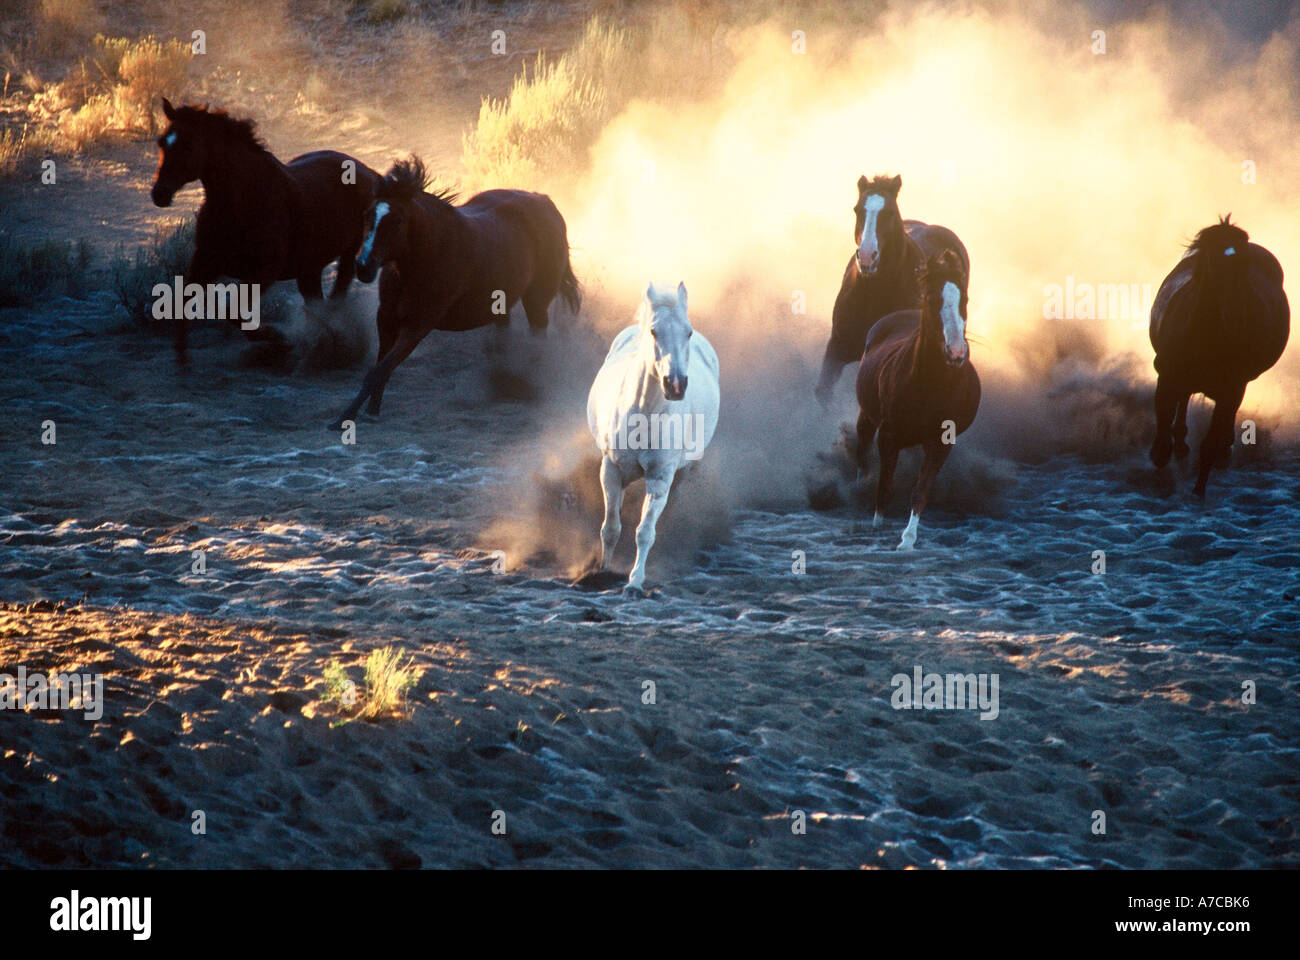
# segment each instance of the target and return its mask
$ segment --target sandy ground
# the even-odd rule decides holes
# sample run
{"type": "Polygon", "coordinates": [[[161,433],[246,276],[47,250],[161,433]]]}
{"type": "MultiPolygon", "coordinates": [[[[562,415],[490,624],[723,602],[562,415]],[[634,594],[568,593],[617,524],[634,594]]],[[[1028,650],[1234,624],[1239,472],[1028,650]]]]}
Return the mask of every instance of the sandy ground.
{"type": "MultiPolygon", "coordinates": [[[[508,573],[493,573],[489,533],[508,515],[585,531],[595,546],[594,475],[548,516],[519,496],[544,459],[520,457],[542,427],[540,405],[499,398],[481,334],[433,336],[393,380],[385,413],[348,448],[323,426],[354,386],[357,370],[284,374],[240,366],[243,344],[212,330],[200,339],[190,371],[174,371],[165,339],[93,329],[106,304],[64,302],[56,313],[9,311],[4,324],[6,431],[0,631],[5,667],[103,673],[107,689],[104,717],[0,711],[5,858],[7,865],[354,866],[1030,866],[1227,867],[1295,865],[1299,492],[1296,455],[1234,471],[1206,505],[1144,489],[1135,463],[1022,465],[995,511],[932,510],[914,555],[894,552],[901,517],[875,531],[855,504],[820,512],[801,506],[734,512],[729,533],[683,559],[669,547],[650,572],[659,590],[644,602],[570,586],[564,569],[511,554],[508,573]],[[423,670],[408,718],[338,725],[319,680],[328,660],[339,657],[358,681],[366,652],[391,643],[409,651],[423,670]],[[890,678],[914,668],[999,674],[1000,713],[894,710],[890,678]],[[57,445],[40,444],[40,421],[58,422],[57,445]],[[1094,548],[1108,551],[1107,574],[1090,573],[1094,548]],[[194,549],[208,551],[207,575],[190,572],[194,549]],[[194,809],[207,814],[207,836],[189,832],[194,809]],[[809,814],[807,834],[792,833],[791,814],[809,814]],[[1107,815],[1105,836],[1090,833],[1096,810],[1107,815]],[[1245,680],[1257,686],[1258,703],[1240,702],[1245,680]],[[806,574],[792,573],[793,550],[805,551],[806,574]],[[490,832],[496,810],[505,812],[506,835],[490,832]]],[[[546,346],[582,354],[584,332],[575,327],[546,346]]],[[[667,517],[662,543],[690,535],[667,517]]]]}
{"type": "MultiPolygon", "coordinates": [[[[177,371],[166,337],[122,321],[104,288],[103,250],[148,238],[159,214],[146,200],[153,159],[147,143],[68,163],[56,194],[0,184],[5,227],[21,235],[90,236],[99,251],[92,297],[0,311],[0,673],[72,671],[103,675],[104,714],[0,710],[0,863],[6,866],[355,867],[1296,867],[1300,656],[1300,449],[1272,442],[1213,479],[1206,504],[1190,499],[1186,477],[1152,478],[1141,450],[1150,393],[1094,377],[1082,391],[1049,398],[1070,442],[1017,421],[1022,399],[988,378],[981,419],[945,469],[914,554],[895,552],[915,463],[905,460],[888,524],[873,529],[838,436],[852,414],[846,382],[830,416],[811,403],[817,344],[768,345],[781,382],[746,377],[725,317],[695,316],[723,356],[724,406],[718,440],[664,514],[645,601],[570,583],[596,546],[600,498],[582,401],[610,335],[631,313],[629,293],[590,286],[582,320],[559,318],[542,345],[521,336],[497,350],[488,333],[434,334],[392,378],[381,419],[362,418],[354,446],[324,428],[355,391],[370,352],[375,290],[358,285],[334,314],[292,321],[301,348],[291,372],[254,367],[237,333],[196,330],[191,368],[177,371]],[[367,653],[393,644],[422,670],[405,715],[343,723],[321,680],[336,658],[359,684],[367,653]],[[999,712],[895,710],[892,678],[922,671],[998,675],[999,712]],[[56,422],[57,444],[41,443],[45,420],[56,422]],[[194,811],[204,811],[207,834],[191,832],[194,811]]],[[[383,78],[383,62],[324,63],[306,108],[272,91],[248,104],[281,157],[317,144],[322,134],[380,166],[405,140],[401,104],[355,116],[340,106],[331,77],[383,78]]],[[[469,122],[480,92],[503,93],[518,63],[467,65],[427,56],[445,101],[416,89],[410,99],[469,122]]],[[[418,125],[444,135],[418,148],[450,163],[460,138],[431,112],[418,125]]],[[[637,491],[632,492],[618,565],[626,571],[637,491]]],[[[301,42],[327,51],[337,38],[310,32],[301,42]]],[[[166,216],[194,209],[192,188],[166,216]]]]}

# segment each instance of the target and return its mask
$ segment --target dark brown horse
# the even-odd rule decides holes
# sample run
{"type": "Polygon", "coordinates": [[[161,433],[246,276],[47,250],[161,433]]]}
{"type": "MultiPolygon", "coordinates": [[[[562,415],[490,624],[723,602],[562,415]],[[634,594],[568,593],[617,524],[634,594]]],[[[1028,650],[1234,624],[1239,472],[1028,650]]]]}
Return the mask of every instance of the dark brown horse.
{"type": "Polygon", "coordinates": [[[825,351],[816,396],[825,407],[844,366],[861,358],[868,332],[881,317],[896,311],[914,309],[920,305],[922,295],[917,278],[926,261],[948,249],[956,252],[968,276],[970,266],[968,254],[960,240],[949,228],[901,218],[897,198],[902,183],[901,176],[868,178],[861,176],[857,184],[858,200],[854,207],[855,219],[854,239],[857,248],[847,265],[833,311],[832,332],[825,351]]]}
{"type": "Polygon", "coordinates": [[[570,266],[566,226],[562,215],[546,195],[517,190],[488,190],[457,207],[451,194],[426,192],[428,176],[421,160],[413,158],[395,163],[380,183],[369,214],[357,266],[358,277],[368,283],[382,266],[377,324],[379,340],[378,363],[365,376],[361,390],[332,427],[354,418],[368,397],[370,414],[378,414],[385,386],[392,372],[432,330],[464,331],[493,323],[508,325],[510,307],[521,299],[531,329],[538,334],[547,328],[549,303],[559,294],[576,314],[580,304],[579,286],[570,266]]]}
{"type": "Polygon", "coordinates": [[[970,361],[965,329],[967,310],[966,263],[951,249],[930,260],[918,280],[922,291],[921,309],[896,312],[878,320],[868,336],[856,383],[860,412],[857,426],[859,466],[864,469],[873,434],[877,440],[880,462],[874,523],[879,524],[893,494],[893,476],[900,450],[919,444],[924,448],[924,461],[912,497],[910,518],[898,549],[911,549],[915,543],[919,519],[926,506],[932,482],[949,455],[956,438],[972,424],[978,410],[981,393],[979,377],[970,361]]]}
{"type": "MultiPolygon", "coordinates": [[[[184,281],[205,285],[225,276],[267,290],[275,281],[293,279],[306,300],[322,298],[321,272],[333,260],[339,261],[331,298],[343,297],[354,275],[354,254],[361,240],[365,214],[379,179],[376,172],[347,155],[332,151],[314,151],[282,164],[256,137],[253,124],[201,106],[174,106],[165,98],[162,105],[169,124],[158,140],[160,161],[150,197],[157,206],[167,207],[181,186],[198,179],[206,194],[197,216],[194,252],[184,281]]],[[[189,324],[182,318],[175,320],[175,343],[178,359],[184,362],[189,324]]],[[[261,326],[245,332],[250,339],[285,344],[280,332],[261,326]]]]}
{"type": "Polygon", "coordinates": [[[1248,383],[1277,363],[1289,338],[1289,305],[1283,289],[1283,271],[1277,259],[1265,248],[1250,242],[1246,232],[1227,218],[1201,230],[1188,248],[1188,252],[1163,281],[1152,306],[1149,335],[1156,353],[1154,364],[1158,377],[1155,398],[1156,436],[1149,455],[1156,468],[1164,468],[1173,453],[1182,461],[1188,455],[1186,413],[1191,393],[1201,393],[1215,402],[1213,415],[1199,450],[1199,470],[1194,493],[1203,497],[1210,472],[1216,461],[1230,457],[1236,415],[1248,383]]]}

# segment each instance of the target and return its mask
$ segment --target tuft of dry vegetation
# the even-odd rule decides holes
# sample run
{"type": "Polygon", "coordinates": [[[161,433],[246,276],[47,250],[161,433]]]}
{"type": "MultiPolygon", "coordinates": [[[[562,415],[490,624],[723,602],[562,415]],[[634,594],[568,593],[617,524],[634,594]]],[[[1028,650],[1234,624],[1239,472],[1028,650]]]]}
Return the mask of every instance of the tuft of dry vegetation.
{"type": "Polygon", "coordinates": [[[83,239],[75,241],[44,240],[34,243],[26,243],[0,232],[0,307],[26,305],[51,296],[83,297],[87,289],[86,273],[92,260],[91,246],[83,239]]]}
{"type": "Polygon", "coordinates": [[[159,282],[171,282],[175,276],[184,275],[193,252],[195,224],[193,220],[184,220],[157,225],[152,242],[136,247],[132,253],[119,246],[109,263],[110,282],[118,300],[130,317],[143,324],[152,324],[153,287],[159,282]]]}
{"type": "Polygon", "coordinates": [[[591,17],[579,42],[556,59],[540,52],[530,70],[526,64],[505,98],[484,98],[475,129],[462,138],[463,160],[468,180],[475,186],[537,186],[542,179],[559,171],[581,170],[586,165],[589,149],[605,125],[634,98],[653,100],[657,97],[702,91],[718,72],[709,39],[708,47],[681,18],[657,17],[634,31],[598,15],[591,17]]]}
{"type": "Polygon", "coordinates": [[[345,717],[335,723],[345,723],[355,718],[374,719],[384,716],[408,716],[407,693],[416,685],[423,671],[415,667],[413,655],[403,661],[402,652],[393,646],[371,651],[366,661],[364,677],[364,691],[359,691],[343,666],[336,660],[330,661],[323,672],[323,679],[328,699],[336,703],[336,710],[345,717]]]}
{"type": "Polygon", "coordinates": [[[0,55],[4,67],[3,108],[4,128],[0,130],[0,178],[27,172],[34,158],[58,154],[82,153],[106,141],[153,136],[159,127],[155,108],[162,95],[180,96],[187,87],[192,56],[189,45],[179,40],[161,40],[152,35],[135,38],[85,34],[87,29],[100,21],[93,7],[79,0],[44,0],[36,19],[18,41],[7,42],[0,55]],[[63,63],[61,79],[48,83],[40,72],[58,68],[63,63]],[[69,66],[67,62],[71,51],[83,51],[69,66]]]}

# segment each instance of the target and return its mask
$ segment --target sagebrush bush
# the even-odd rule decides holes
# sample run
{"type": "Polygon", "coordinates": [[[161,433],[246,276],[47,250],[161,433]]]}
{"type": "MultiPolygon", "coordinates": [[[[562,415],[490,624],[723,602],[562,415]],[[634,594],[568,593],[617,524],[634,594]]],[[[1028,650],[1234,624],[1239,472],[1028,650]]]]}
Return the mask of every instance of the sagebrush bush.
{"type": "Polygon", "coordinates": [[[59,111],[58,130],[66,148],[79,153],[111,135],[134,136],[153,136],[158,128],[154,106],[164,94],[173,96],[184,87],[192,54],[189,46],[178,40],[160,41],[152,35],[139,38],[109,37],[99,34],[94,39],[95,54],[56,86],[43,92],[41,97],[48,111],[59,111]]]}
{"type": "Polygon", "coordinates": [[[85,240],[69,241],[46,239],[33,243],[25,242],[0,232],[0,306],[26,305],[47,297],[63,295],[75,297],[84,296],[88,286],[86,274],[92,259],[91,247],[85,240]]]}
{"type": "Polygon", "coordinates": [[[177,275],[184,275],[193,252],[194,242],[194,220],[187,220],[158,225],[151,241],[130,251],[120,245],[110,260],[109,268],[112,287],[119,302],[132,318],[142,323],[152,323],[152,292],[155,285],[161,282],[172,282],[177,275]]]}

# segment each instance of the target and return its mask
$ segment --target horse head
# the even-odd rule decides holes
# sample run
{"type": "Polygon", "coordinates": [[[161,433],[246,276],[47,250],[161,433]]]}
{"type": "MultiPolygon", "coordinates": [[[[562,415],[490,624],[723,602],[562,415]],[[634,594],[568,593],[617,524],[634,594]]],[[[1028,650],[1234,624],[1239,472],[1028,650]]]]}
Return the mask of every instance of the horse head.
{"type": "Polygon", "coordinates": [[[412,201],[428,187],[429,177],[422,160],[413,156],[405,160],[396,161],[385,176],[379,182],[374,199],[366,215],[362,244],[356,261],[357,277],[364,283],[372,282],[383,264],[397,259],[404,255],[408,246],[408,226],[412,201]]]}
{"type": "Polygon", "coordinates": [[[693,331],[687,313],[687,294],[684,283],[680,283],[675,293],[662,293],[651,282],[647,288],[638,319],[642,334],[641,340],[646,362],[659,377],[665,397],[670,401],[682,400],[687,389],[690,342],[693,331]]]}
{"type": "Polygon", "coordinates": [[[966,336],[968,297],[966,271],[959,256],[952,249],[944,249],[941,254],[930,259],[918,273],[923,294],[922,313],[922,325],[933,325],[928,332],[942,339],[944,358],[951,367],[961,367],[969,358],[969,348],[966,336]]]}
{"type": "Polygon", "coordinates": [[[157,207],[170,206],[175,193],[185,185],[200,177],[206,157],[206,149],[199,125],[192,114],[199,112],[191,107],[175,108],[167,98],[163,98],[162,105],[168,124],[158,139],[159,163],[150,197],[157,207]]]}
{"type": "Polygon", "coordinates": [[[176,108],[168,99],[163,98],[162,105],[168,124],[158,139],[159,163],[151,193],[151,200],[159,207],[169,207],[176,192],[189,183],[202,178],[208,167],[214,136],[225,136],[231,143],[263,149],[251,121],[233,118],[221,111],[211,111],[205,106],[184,105],[176,108]]]}
{"type": "Polygon", "coordinates": [[[1246,281],[1249,271],[1249,234],[1238,225],[1231,222],[1229,214],[1218,222],[1199,231],[1188,247],[1189,252],[1197,254],[1195,276],[1216,295],[1221,308],[1226,308],[1239,298],[1239,284],[1246,281]]]}
{"type": "Polygon", "coordinates": [[[855,257],[858,269],[864,276],[873,276],[881,269],[899,262],[904,254],[905,234],[897,200],[897,196],[902,184],[901,175],[890,178],[878,176],[870,180],[862,175],[858,182],[858,200],[854,207],[855,217],[854,237],[857,250],[855,257]]]}

